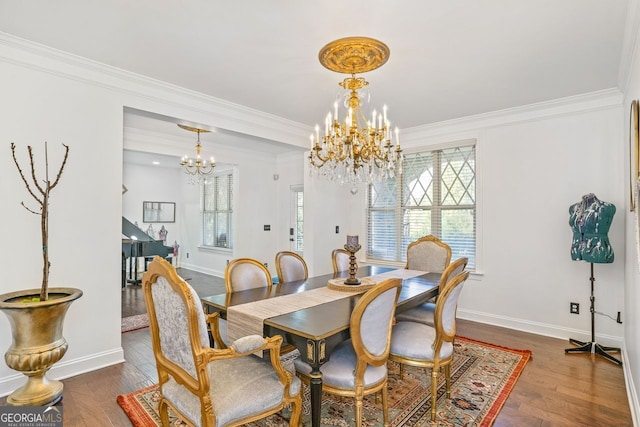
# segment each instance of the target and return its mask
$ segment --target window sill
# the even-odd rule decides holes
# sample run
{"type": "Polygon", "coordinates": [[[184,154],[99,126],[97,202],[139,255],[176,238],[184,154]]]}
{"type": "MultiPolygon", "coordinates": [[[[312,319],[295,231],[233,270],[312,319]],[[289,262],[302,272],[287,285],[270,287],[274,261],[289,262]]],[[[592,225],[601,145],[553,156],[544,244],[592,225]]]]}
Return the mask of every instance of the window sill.
{"type": "Polygon", "coordinates": [[[217,253],[224,254],[232,254],[234,249],[230,248],[225,248],[209,246],[198,246],[198,250],[205,252],[217,253]]]}

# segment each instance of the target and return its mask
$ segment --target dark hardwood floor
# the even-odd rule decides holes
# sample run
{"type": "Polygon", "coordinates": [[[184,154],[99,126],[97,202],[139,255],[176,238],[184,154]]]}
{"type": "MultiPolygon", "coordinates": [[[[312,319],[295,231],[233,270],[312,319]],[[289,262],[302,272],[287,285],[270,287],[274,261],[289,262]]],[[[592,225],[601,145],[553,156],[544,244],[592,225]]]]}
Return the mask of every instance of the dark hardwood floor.
{"type": "MultiPolygon", "coordinates": [[[[599,357],[595,358],[588,354],[565,355],[564,348],[571,347],[566,341],[468,321],[460,320],[457,325],[459,335],[511,348],[532,350],[532,356],[495,422],[495,426],[633,426],[625,386],[622,368],[599,357]]],[[[64,426],[131,426],[130,421],[116,402],[116,397],[156,383],[157,377],[148,329],[143,329],[122,334],[122,341],[126,362],[64,380],[64,426]]],[[[189,278],[189,282],[200,295],[224,292],[224,280],[191,271],[181,270],[182,277],[189,278]]],[[[128,285],[123,291],[123,314],[132,315],[144,312],[144,304],[139,286],[128,285]]],[[[4,404],[4,399],[0,399],[0,405],[4,404]]]]}

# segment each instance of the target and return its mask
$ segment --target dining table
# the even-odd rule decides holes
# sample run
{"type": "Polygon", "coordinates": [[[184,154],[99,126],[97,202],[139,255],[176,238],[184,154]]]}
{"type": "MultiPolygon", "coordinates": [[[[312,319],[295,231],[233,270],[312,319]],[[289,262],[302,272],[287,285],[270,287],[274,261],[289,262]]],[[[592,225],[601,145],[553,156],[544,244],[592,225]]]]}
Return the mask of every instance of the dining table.
{"type": "MultiPolygon", "coordinates": [[[[282,314],[264,318],[262,329],[263,336],[281,335],[286,343],[295,346],[304,360],[313,368],[310,377],[311,419],[313,427],[320,427],[322,384],[321,366],[329,360],[333,349],[341,342],[350,338],[350,316],[359,298],[365,290],[352,292],[346,291],[343,297],[282,314]]],[[[222,318],[226,318],[228,309],[238,308],[242,305],[298,294],[305,299],[303,293],[327,287],[330,280],[349,277],[349,271],[310,277],[304,280],[280,283],[274,286],[201,297],[201,302],[208,312],[218,311],[222,318]]],[[[440,278],[440,273],[419,272],[413,271],[411,275],[406,274],[406,270],[383,266],[368,265],[358,268],[355,276],[359,278],[378,277],[395,277],[402,278],[402,285],[396,308],[397,313],[421,304],[437,295],[440,278]]]]}

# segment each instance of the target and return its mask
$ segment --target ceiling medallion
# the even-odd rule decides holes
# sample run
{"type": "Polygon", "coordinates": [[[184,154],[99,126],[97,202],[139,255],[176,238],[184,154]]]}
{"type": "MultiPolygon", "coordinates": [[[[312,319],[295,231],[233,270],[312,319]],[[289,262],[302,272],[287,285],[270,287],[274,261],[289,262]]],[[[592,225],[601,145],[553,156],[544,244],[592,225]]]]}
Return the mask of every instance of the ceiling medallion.
{"type": "Polygon", "coordinates": [[[319,61],[327,69],[341,73],[353,74],[367,72],[375,69],[386,63],[390,55],[390,51],[387,45],[377,40],[366,37],[347,37],[330,42],[322,48],[319,54],[319,61]]]}

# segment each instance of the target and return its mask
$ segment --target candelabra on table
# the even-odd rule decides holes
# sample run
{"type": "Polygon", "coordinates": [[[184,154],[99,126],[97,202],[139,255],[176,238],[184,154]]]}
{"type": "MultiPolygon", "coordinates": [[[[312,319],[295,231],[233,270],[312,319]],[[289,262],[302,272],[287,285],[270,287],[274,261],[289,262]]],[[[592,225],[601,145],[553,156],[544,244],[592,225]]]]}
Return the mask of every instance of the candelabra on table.
{"type": "Polygon", "coordinates": [[[347,243],[344,247],[346,251],[350,253],[349,277],[343,282],[347,285],[360,285],[361,281],[355,276],[357,268],[356,258],[355,253],[361,249],[358,240],[358,235],[354,236],[347,236],[347,243]]]}

